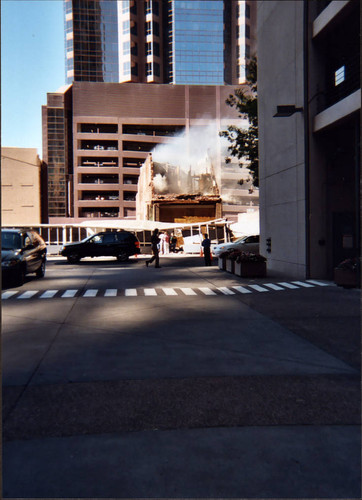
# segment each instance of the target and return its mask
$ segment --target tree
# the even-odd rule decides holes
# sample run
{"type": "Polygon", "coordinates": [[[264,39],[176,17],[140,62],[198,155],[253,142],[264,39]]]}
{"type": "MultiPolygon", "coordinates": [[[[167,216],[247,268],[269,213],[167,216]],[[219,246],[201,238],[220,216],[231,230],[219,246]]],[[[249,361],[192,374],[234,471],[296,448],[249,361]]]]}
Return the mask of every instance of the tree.
{"type": "MultiPolygon", "coordinates": [[[[254,56],[247,66],[247,79],[245,87],[236,89],[235,88],[234,95],[230,94],[226,102],[230,106],[236,108],[241,118],[246,118],[249,122],[249,127],[245,129],[239,128],[234,125],[228,126],[226,130],[220,132],[219,135],[227,138],[230,143],[228,149],[229,155],[238,158],[240,166],[244,166],[243,160],[247,161],[247,167],[250,171],[253,178],[253,185],[259,187],[259,169],[258,146],[258,125],[257,102],[257,61],[254,56]]],[[[226,163],[230,163],[231,158],[225,158],[226,163]]]]}

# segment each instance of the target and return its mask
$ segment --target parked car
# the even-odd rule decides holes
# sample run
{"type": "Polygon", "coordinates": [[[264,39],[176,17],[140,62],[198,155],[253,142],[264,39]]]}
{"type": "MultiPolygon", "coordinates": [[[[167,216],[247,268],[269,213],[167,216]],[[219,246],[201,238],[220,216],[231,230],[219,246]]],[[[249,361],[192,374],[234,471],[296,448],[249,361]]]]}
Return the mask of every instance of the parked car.
{"type": "Polygon", "coordinates": [[[216,257],[223,253],[231,250],[236,249],[240,250],[244,252],[249,252],[259,254],[259,235],[253,235],[251,236],[247,236],[241,237],[232,242],[216,245],[212,248],[212,252],[216,257]]]}
{"type": "Polygon", "coordinates": [[[4,282],[14,282],[20,285],[24,283],[26,274],[35,273],[38,278],[42,278],[45,274],[46,264],[46,257],[47,249],[44,241],[36,231],[28,229],[15,228],[17,229],[2,229],[1,234],[2,277],[4,282]]]}
{"type": "Polygon", "coordinates": [[[136,255],[140,253],[140,243],[134,234],[130,232],[121,230],[123,231],[105,232],[101,232],[86,238],[79,242],[70,243],[65,245],[61,248],[60,255],[67,257],[68,263],[75,263],[79,262],[81,258],[86,257],[109,256],[114,256],[121,262],[127,261],[130,255],[136,255]]]}

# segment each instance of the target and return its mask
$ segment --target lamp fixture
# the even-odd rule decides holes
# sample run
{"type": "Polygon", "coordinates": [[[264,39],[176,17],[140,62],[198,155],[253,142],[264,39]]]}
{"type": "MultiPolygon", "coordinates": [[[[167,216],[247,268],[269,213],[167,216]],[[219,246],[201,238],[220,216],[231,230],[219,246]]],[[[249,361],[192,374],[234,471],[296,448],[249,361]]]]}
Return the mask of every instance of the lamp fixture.
{"type": "Polygon", "coordinates": [[[303,111],[303,107],[297,107],[294,105],[278,105],[277,108],[277,113],[272,116],[275,117],[289,117],[293,115],[294,113],[303,111]]]}

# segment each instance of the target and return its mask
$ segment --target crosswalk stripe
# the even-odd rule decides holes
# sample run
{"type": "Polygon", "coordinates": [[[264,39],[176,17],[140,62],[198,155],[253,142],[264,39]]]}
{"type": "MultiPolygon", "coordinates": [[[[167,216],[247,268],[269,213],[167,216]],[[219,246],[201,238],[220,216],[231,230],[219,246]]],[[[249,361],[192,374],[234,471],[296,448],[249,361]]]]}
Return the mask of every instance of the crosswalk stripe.
{"type": "Polygon", "coordinates": [[[5,300],[9,298],[18,293],[18,291],[5,291],[7,292],[3,292],[1,296],[2,299],[5,300]]]}
{"type": "Polygon", "coordinates": [[[16,298],[19,299],[26,299],[30,298],[39,292],[36,290],[30,290],[25,292],[16,298]]]}
{"type": "Polygon", "coordinates": [[[125,296],[137,296],[137,289],[126,289],[125,292],[125,296]]]}
{"type": "Polygon", "coordinates": [[[269,290],[258,285],[247,285],[251,288],[259,292],[268,292],[269,290]]]}
{"type": "Polygon", "coordinates": [[[71,298],[75,296],[78,290],[76,289],[68,289],[62,294],[61,298],[71,298]]]}
{"type": "Polygon", "coordinates": [[[241,286],[233,286],[234,289],[243,294],[253,293],[251,291],[241,286]]]}
{"type": "Polygon", "coordinates": [[[144,291],[145,296],[156,296],[157,294],[156,290],[153,288],[145,288],[144,291]]]}
{"type": "Polygon", "coordinates": [[[206,295],[216,295],[216,293],[209,288],[205,287],[199,287],[199,290],[206,295]]]}
{"type": "Polygon", "coordinates": [[[326,283],[321,282],[317,280],[305,280],[309,283],[320,286],[328,286],[328,284],[326,283]]]}
{"type": "Polygon", "coordinates": [[[98,289],[89,289],[84,293],[83,297],[95,297],[97,295],[98,291],[98,289]]]}
{"type": "Polygon", "coordinates": [[[169,295],[167,296],[174,295],[172,296],[177,295],[178,295],[176,291],[172,288],[162,288],[163,292],[164,290],[165,295],[169,295]]]}
{"type": "Polygon", "coordinates": [[[268,287],[272,289],[273,290],[279,291],[281,290],[285,290],[285,288],[283,288],[273,283],[269,283],[267,284],[263,284],[263,285],[268,287]]]}
{"type": "Polygon", "coordinates": [[[314,287],[314,285],[309,283],[298,281],[293,281],[292,283],[299,286],[308,288],[313,287],[314,287]]]}
{"type": "Polygon", "coordinates": [[[234,295],[235,293],[235,292],[231,290],[226,287],[218,287],[219,292],[220,291],[225,295],[234,295]]]}
{"type": "Polygon", "coordinates": [[[107,297],[113,297],[117,296],[117,291],[119,290],[115,289],[107,289],[105,292],[104,296],[107,297]]]}
{"type": "Polygon", "coordinates": [[[180,288],[182,292],[186,295],[190,296],[193,295],[197,295],[195,291],[190,288],[180,288]]]}
{"type": "Polygon", "coordinates": [[[44,292],[39,298],[43,298],[46,299],[54,297],[58,291],[59,290],[48,290],[44,292]]]}
{"type": "Polygon", "coordinates": [[[290,283],[285,282],[282,282],[278,283],[278,284],[286,288],[293,289],[297,289],[298,287],[290,283]]]}

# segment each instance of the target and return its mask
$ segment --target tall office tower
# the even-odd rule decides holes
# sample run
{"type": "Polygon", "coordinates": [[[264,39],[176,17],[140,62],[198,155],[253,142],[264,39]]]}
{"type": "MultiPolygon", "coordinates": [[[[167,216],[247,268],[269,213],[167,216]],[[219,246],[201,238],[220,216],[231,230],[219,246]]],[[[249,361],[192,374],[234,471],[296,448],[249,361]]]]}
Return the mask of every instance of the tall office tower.
{"type": "Polygon", "coordinates": [[[66,81],[119,82],[219,85],[226,84],[239,84],[245,82],[245,66],[248,60],[256,51],[256,2],[241,0],[64,0],[66,59],[66,81]]]}

